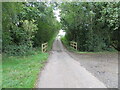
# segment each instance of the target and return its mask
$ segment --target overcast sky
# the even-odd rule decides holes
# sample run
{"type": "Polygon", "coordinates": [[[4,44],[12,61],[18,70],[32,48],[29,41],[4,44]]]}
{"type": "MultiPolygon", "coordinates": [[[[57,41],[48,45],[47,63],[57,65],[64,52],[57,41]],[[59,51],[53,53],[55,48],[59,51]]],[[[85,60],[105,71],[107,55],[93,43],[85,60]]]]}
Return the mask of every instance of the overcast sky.
{"type": "Polygon", "coordinates": [[[60,11],[61,10],[57,9],[53,11],[55,16],[56,16],[56,18],[60,23],[60,16],[59,18],[60,12],[60,11]]]}
{"type": "MultiPolygon", "coordinates": [[[[53,11],[56,17],[56,18],[60,23],[60,16],[59,18],[60,13],[60,9],[57,9],[53,11]]],[[[65,32],[61,29],[58,34],[59,35],[64,36],[65,34],[65,32]]]]}

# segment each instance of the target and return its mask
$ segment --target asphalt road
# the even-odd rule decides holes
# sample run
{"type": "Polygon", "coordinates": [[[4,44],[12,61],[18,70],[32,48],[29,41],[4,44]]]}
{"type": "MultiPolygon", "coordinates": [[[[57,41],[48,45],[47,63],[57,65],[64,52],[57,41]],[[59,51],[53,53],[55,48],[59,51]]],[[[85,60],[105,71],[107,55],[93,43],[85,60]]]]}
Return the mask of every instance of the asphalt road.
{"type": "Polygon", "coordinates": [[[45,67],[41,73],[39,77],[38,82],[36,86],[38,88],[106,88],[106,86],[98,79],[92,74],[83,67],[78,61],[74,60],[74,58],[73,58],[67,53],[65,48],[63,46],[60,40],[55,40],[53,46],[53,48],[48,59],[48,62],[45,67]]]}

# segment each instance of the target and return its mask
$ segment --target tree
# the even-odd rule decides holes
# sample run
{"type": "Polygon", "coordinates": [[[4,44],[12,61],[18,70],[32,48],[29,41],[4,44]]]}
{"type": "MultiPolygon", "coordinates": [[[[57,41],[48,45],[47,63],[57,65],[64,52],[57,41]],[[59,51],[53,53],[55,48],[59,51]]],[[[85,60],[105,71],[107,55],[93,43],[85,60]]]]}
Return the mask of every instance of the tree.
{"type": "Polygon", "coordinates": [[[78,49],[82,51],[99,51],[106,50],[110,50],[113,48],[109,47],[112,45],[115,49],[120,50],[118,49],[117,49],[118,37],[115,37],[116,33],[120,32],[118,30],[119,26],[118,19],[118,3],[114,3],[100,2],[89,2],[91,3],[83,2],[65,2],[67,3],[62,3],[60,7],[61,11],[61,22],[64,30],[65,28],[66,32],[66,36],[65,36],[68,41],[70,41],[72,40],[77,42],[78,44],[78,49]]]}
{"type": "Polygon", "coordinates": [[[60,23],[56,20],[53,12],[54,6],[54,4],[42,2],[3,2],[3,9],[2,7],[3,15],[3,19],[2,17],[3,23],[2,22],[3,30],[3,46],[2,51],[10,55],[24,55],[26,54],[35,47],[35,48],[40,47],[43,42],[48,42],[55,36],[58,31],[60,27],[60,23]]]}

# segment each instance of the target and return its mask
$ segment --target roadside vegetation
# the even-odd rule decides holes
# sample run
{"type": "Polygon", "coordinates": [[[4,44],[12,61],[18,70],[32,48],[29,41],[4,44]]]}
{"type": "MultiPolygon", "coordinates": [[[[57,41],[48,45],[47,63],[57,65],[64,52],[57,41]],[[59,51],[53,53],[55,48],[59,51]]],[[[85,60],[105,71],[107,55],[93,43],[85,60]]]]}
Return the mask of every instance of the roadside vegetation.
{"type": "Polygon", "coordinates": [[[77,50],[70,46],[70,42],[68,40],[67,41],[65,37],[62,37],[61,40],[66,49],[70,51],[71,52],[72,52],[80,54],[84,54],[82,55],[87,54],[108,54],[113,53],[117,53],[119,52],[115,49],[114,49],[110,51],[105,50],[103,51],[96,51],[92,52],[88,51],[90,52],[87,51],[83,51],[77,50]]]}
{"type": "Polygon", "coordinates": [[[74,41],[77,42],[78,46],[78,51],[83,52],[94,52],[109,51],[113,51],[115,50],[120,51],[119,35],[119,24],[120,26],[118,11],[119,13],[120,7],[119,9],[120,3],[120,2],[89,2],[91,3],[85,2],[67,2],[63,3],[59,6],[61,10],[61,17],[62,29],[66,31],[66,35],[65,35],[64,39],[62,39],[65,44],[68,45],[70,41],[74,41]]]}
{"type": "Polygon", "coordinates": [[[60,24],[56,19],[53,12],[55,6],[54,2],[53,4],[50,4],[42,2],[36,3],[38,2],[28,2],[30,3],[22,2],[3,2],[2,5],[2,18],[3,34],[2,32],[3,38],[3,45],[2,49],[3,53],[10,55],[19,56],[27,55],[27,54],[29,55],[32,50],[33,52],[33,48],[41,47],[41,44],[46,42],[50,43],[50,40],[53,39],[60,28],[60,24]]]}
{"type": "Polygon", "coordinates": [[[44,66],[47,59],[48,55],[47,53],[42,53],[39,51],[35,51],[33,55],[25,56],[2,56],[4,57],[3,60],[3,78],[2,87],[5,88],[34,88],[36,82],[40,71],[41,71],[44,66]]]}
{"type": "Polygon", "coordinates": [[[35,84],[39,73],[45,64],[46,61],[49,55],[48,53],[42,53],[41,50],[41,44],[44,43],[48,42],[48,51],[51,49],[52,45],[53,42],[60,28],[60,23],[57,21],[53,11],[55,9],[56,5],[55,3],[35,2],[3,2],[2,5],[2,28],[3,26],[2,35],[2,62],[3,68],[2,87],[5,88],[34,88],[34,86],[35,84]]]}

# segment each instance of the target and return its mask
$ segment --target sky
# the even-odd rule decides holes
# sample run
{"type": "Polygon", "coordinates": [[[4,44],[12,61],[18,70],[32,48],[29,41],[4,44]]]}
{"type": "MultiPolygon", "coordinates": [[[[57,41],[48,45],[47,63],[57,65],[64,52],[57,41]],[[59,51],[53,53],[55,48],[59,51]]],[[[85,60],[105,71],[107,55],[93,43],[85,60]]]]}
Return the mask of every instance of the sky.
{"type": "Polygon", "coordinates": [[[53,11],[55,16],[56,16],[56,18],[60,23],[60,16],[59,18],[60,13],[60,9],[57,9],[53,11]]]}
{"type": "MultiPolygon", "coordinates": [[[[60,23],[60,15],[59,17],[60,13],[60,9],[57,9],[53,11],[55,16],[56,16],[56,18],[60,23]]],[[[61,36],[65,36],[65,34],[64,30],[61,29],[58,34],[59,35],[61,36]]]]}
{"type": "Polygon", "coordinates": [[[65,31],[61,29],[62,30],[60,30],[58,35],[65,36],[66,32],[65,31]]]}

